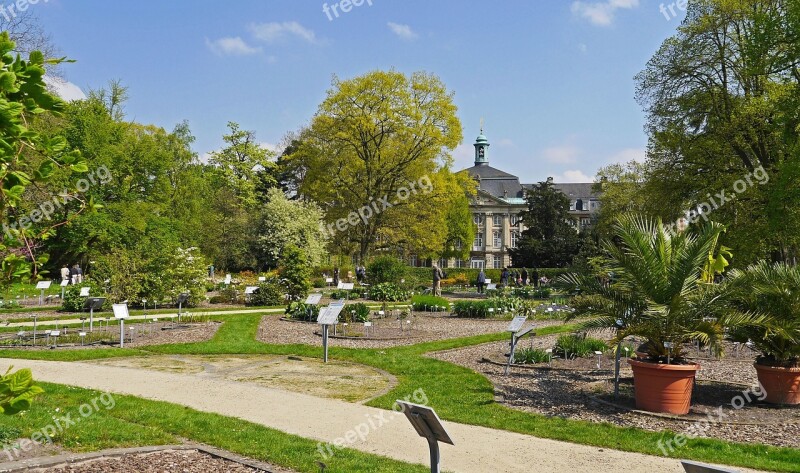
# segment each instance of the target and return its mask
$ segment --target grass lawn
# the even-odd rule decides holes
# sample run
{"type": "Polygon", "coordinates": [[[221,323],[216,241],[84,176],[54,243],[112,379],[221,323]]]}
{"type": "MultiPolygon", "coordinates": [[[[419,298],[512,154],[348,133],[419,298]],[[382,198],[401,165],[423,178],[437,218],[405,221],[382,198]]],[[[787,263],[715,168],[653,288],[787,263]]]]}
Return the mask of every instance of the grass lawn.
{"type": "MultiPolygon", "coordinates": [[[[587,445],[655,455],[661,454],[657,446],[658,440],[671,438],[671,432],[656,433],[632,428],[623,428],[607,423],[596,423],[547,417],[506,408],[493,402],[493,387],[485,377],[466,368],[426,357],[426,353],[507,339],[507,334],[501,333],[457,339],[423,343],[417,345],[380,350],[331,348],[330,357],[370,365],[388,371],[398,378],[398,386],[388,394],[368,403],[373,406],[390,409],[395,399],[406,397],[421,387],[432,405],[443,419],[587,445]]],[[[151,353],[170,354],[277,354],[322,357],[322,347],[303,345],[268,345],[255,341],[260,315],[228,315],[214,338],[209,342],[151,347],[140,350],[107,350],[22,352],[11,350],[0,350],[0,357],[20,357],[71,361],[116,356],[146,356],[151,353]]],[[[685,447],[675,450],[675,457],[757,469],[787,472],[800,472],[800,449],[782,448],[753,444],[741,444],[711,439],[689,439],[685,447]]],[[[538,330],[538,335],[573,331],[573,326],[558,326],[538,330]]],[[[222,448],[227,446],[208,441],[222,448]]]]}

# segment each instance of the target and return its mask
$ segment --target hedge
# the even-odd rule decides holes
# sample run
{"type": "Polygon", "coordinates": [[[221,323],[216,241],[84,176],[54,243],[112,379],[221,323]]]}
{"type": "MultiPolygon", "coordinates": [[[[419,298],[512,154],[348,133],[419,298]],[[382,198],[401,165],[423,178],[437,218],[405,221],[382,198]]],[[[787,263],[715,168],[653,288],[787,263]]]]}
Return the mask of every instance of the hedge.
{"type": "MultiPolygon", "coordinates": [[[[442,268],[446,275],[446,278],[452,278],[458,275],[465,275],[470,285],[474,285],[480,270],[469,268],[442,268]]],[[[418,267],[407,267],[407,274],[417,280],[432,281],[432,268],[418,267]]],[[[537,270],[540,278],[545,275],[550,281],[559,276],[570,272],[570,268],[538,268],[537,270]]],[[[491,279],[493,283],[500,283],[502,269],[485,269],[484,272],[487,279],[491,279]]],[[[523,268],[509,268],[509,271],[514,271],[521,272],[523,268]]],[[[534,270],[528,268],[529,278],[529,282],[534,270]]]]}

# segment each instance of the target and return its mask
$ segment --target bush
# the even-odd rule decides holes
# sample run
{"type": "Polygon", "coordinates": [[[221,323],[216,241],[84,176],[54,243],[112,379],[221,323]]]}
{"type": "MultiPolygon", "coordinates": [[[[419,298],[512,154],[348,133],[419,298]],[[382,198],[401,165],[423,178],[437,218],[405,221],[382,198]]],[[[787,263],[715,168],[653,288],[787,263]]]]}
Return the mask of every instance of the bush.
{"type": "Polygon", "coordinates": [[[441,297],[434,296],[428,295],[415,295],[411,298],[413,309],[419,311],[423,311],[428,309],[432,306],[438,306],[442,307],[449,308],[449,301],[441,297]]]}
{"type": "Polygon", "coordinates": [[[514,363],[519,364],[532,364],[548,362],[550,359],[550,355],[543,350],[528,347],[524,347],[516,352],[514,358],[514,363]]]}
{"type": "MultiPolygon", "coordinates": [[[[104,292],[97,284],[92,281],[87,279],[83,283],[75,285],[68,286],[65,291],[61,309],[62,311],[71,312],[83,312],[87,297],[80,297],[81,288],[86,287],[90,287],[89,293],[90,297],[104,297],[104,292]]],[[[108,298],[103,306],[104,311],[110,308],[112,301],[108,298]]]]}
{"type": "Polygon", "coordinates": [[[219,295],[215,295],[217,296],[212,296],[209,300],[210,305],[211,304],[220,304],[229,303],[229,301],[225,296],[219,295]]]}
{"type": "Polygon", "coordinates": [[[280,280],[276,277],[268,277],[265,282],[260,282],[255,292],[251,295],[246,303],[249,306],[274,306],[283,304],[285,302],[284,291],[284,287],[280,280]]]}
{"type": "Polygon", "coordinates": [[[332,291],[330,295],[331,299],[345,299],[350,300],[359,299],[363,297],[365,289],[354,289],[352,290],[336,290],[332,291]]]}
{"type": "Polygon", "coordinates": [[[320,305],[305,304],[304,302],[291,302],[284,313],[293,320],[299,320],[303,321],[316,322],[320,311],[320,305]]]}
{"type": "Polygon", "coordinates": [[[370,310],[366,304],[362,303],[357,303],[355,304],[347,305],[342,312],[344,318],[344,322],[351,323],[361,323],[369,321],[370,310]]]}
{"type": "Polygon", "coordinates": [[[381,283],[370,287],[368,294],[369,299],[377,301],[394,302],[406,301],[409,297],[409,293],[395,284],[389,283],[381,283]]]}
{"type": "Polygon", "coordinates": [[[585,338],[579,335],[571,334],[573,335],[563,335],[558,338],[555,347],[554,352],[565,358],[569,357],[574,358],[580,358],[594,355],[595,350],[605,352],[608,348],[607,344],[601,340],[587,337],[585,338]]]}
{"type": "Polygon", "coordinates": [[[311,277],[311,268],[305,253],[299,248],[293,245],[287,245],[283,250],[281,254],[281,265],[279,269],[280,276],[285,282],[285,288],[288,294],[290,300],[298,301],[306,297],[311,287],[310,279],[311,277]]]}
{"type": "Polygon", "coordinates": [[[406,273],[407,266],[401,261],[393,257],[387,256],[382,256],[374,259],[369,264],[367,268],[367,277],[370,284],[375,285],[386,283],[400,284],[406,273]]]}
{"type": "Polygon", "coordinates": [[[537,288],[530,286],[518,288],[513,288],[512,293],[513,295],[527,299],[548,299],[552,292],[550,288],[546,287],[541,287],[537,288]]]}

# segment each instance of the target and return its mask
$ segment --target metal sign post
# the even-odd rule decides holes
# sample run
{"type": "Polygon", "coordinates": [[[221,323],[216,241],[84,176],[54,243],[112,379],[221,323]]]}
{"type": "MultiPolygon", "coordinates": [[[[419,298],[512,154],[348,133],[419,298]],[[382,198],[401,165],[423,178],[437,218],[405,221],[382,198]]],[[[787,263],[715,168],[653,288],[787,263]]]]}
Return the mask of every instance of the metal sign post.
{"type": "Polygon", "coordinates": [[[527,316],[515,316],[508,327],[507,331],[511,333],[511,340],[509,357],[504,374],[507,375],[511,366],[514,362],[515,349],[519,340],[534,329],[534,325],[523,331],[521,331],[522,327],[527,320],[527,316]]]}
{"type": "Polygon", "coordinates": [[[182,304],[188,301],[190,294],[188,293],[182,293],[178,296],[177,301],[179,307],[178,318],[179,322],[180,321],[182,314],[182,304]]]}
{"type": "Polygon", "coordinates": [[[90,319],[89,317],[90,325],[90,333],[93,333],[93,314],[94,310],[100,310],[105,302],[106,298],[87,298],[85,304],[85,308],[89,310],[90,314],[90,319]]]}
{"type": "Polygon", "coordinates": [[[39,305],[43,305],[44,303],[44,296],[45,290],[49,289],[50,285],[51,285],[51,281],[39,281],[37,284],[36,288],[41,290],[40,291],[39,305]]]}
{"type": "Polygon", "coordinates": [[[311,315],[313,310],[311,306],[316,306],[321,300],[323,295],[320,293],[309,294],[305,302],[308,307],[306,309],[306,316],[307,320],[311,321],[311,315]]]}
{"type": "Polygon", "coordinates": [[[63,301],[65,294],[65,289],[69,284],[70,281],[67,278],[60,283],[61,291],[61,297],[62,301],[63,301]]]}
{"type": "Polygon", "coordinates": [[[440,454],[438,442],[455,445],[434,410],[429,407],[398,400],[395,402],[401,407],[403,412],[419,435],[427,440],[429,445],[431,466],[430,473],[440,473],[440,454]]]}
{"type": "Polygon", "coordinates": [[[124,340],[125,336],[124,327],[124,320],[128,318],[129,316],[127,304],[123,303],[121,304],[113,304],[112,308],[115,318],[119,320],[120,324],[120,348],[124,348],[124,340]]]}
{"type": "Polygon", "coordinates": [[[328,344],[329,326],[337,324],[339,315],[344,307],[344,303],[332,303],[327,307],[322,309],[318,317],[317,323],[322,326],[322,332],[324,356],[323,360],[326,364],[328,361],[328,344]]]}

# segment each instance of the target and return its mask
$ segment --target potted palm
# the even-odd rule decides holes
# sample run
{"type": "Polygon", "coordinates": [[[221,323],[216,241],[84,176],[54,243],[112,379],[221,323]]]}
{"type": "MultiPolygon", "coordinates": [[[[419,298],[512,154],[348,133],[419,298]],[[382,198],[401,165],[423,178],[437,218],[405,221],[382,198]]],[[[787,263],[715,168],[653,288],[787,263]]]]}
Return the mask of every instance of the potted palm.
{"type": "Polygon", "coordinates": [[[734,332],[734,340],[751,343],[762,354],[756,359],[755,366],[759,381],[766,394],[765,400],[769,403],[791,405],[800,404],[800,268],[786,264],[761,261],[749,267],[744,271],[735,271],[730,275],[731,283],[736,285],[738,289],[737,300],[743,309],[761,313],[766,317],[763,323],[742,327],[734,332]]]}
{"type": "Polygon", "coordinates": [[[581,293],[572,302],[575,309],[567,318],[591,317],[580,325],[583,330],[615,330],[612,344],[620,344],[626,337],[633,336],[645,340],[640,350],[644,356],[628,360],[633,370],[636,406],[644,410],[677,414],[688,414],[696,372],[701,367],[687,358],[685,348],[697,341],[720,352],[725,326],[747,320],[747,315],[737,311],[728,310],[729,286],[705,283],[701,276],[710,254],[714,253],[724,227],[713,222],[683,232],[663,225],[661,221],[633,215],[619,217],[613,228],[614,239],[601,243],[605,255],[604,271],[614,276],[609,282],[593,275],[569,274],[561,277],[558,284],[565,289],[570,288],[581,293]]]}

